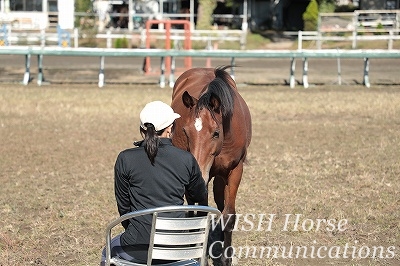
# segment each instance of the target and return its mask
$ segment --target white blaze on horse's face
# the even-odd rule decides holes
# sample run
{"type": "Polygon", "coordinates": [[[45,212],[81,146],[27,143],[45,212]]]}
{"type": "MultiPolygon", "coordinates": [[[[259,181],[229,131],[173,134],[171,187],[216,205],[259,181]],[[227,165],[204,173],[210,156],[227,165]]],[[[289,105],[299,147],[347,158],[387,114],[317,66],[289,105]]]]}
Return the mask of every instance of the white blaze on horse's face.
{"type": "Polygon", "coordinates": [[[195,128],[199,133],[203,127],[202,123],[202,119],[200,118],[196,118],[195,121],[195,125],[194,123],[195,128]]]}
{"type": "Polygon", "coordinates": [[[186,127],[183,128],[187,138],[189,150],[195,157],[199,165],[205,181],[208,182],[209,178],[210,170],[214,162],[214,158],[219,154],[222,149],[223,139],[223,135],[222,118],[219,116],[213,116],[208,109],[204,108],[199,111],[198,116],[194,116],[190,119],[191,123],[186,127]]]}

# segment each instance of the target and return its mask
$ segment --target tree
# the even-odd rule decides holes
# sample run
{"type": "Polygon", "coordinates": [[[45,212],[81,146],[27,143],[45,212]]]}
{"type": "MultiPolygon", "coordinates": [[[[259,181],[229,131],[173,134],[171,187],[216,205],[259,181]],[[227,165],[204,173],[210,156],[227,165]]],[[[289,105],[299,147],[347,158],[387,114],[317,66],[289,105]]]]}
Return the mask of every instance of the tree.
{"type": "Polygon", "coordinates": [[[212,16],[213,12],[217,5],[216,0],[199,0],[199,2],[197,14],[197,29],[209,30],[211,28],[212,24],[212,16]]]}
{"type": "Polygon", "coordinates": [[[331,13],[335,12],[335,5],[334,1],[330,0],[320,0],[318,1],[319,11],[322,13],[331,13]]]}
{"type": "Polygon", "coordinates": [[[75,11],[78,12],[87,12],[92,10],[92,1],[90,0],[75,0],[75,11]]]}
{"type": "Polygon", "coordinates": [[[83,38],[79,45],[89,47],[96,47],[97,45],[96,35],[97,31],[97,27],[95,27],[95,19],[94,14],[92,11],[92,0],[75,0],[75,12],[82,12],[87,14],[84,16],[75,16],[75,26],[80,28],[80,33],[87,37],[83,38]]]}
{"type": "Polygon", "coordinates": [[[306,9],[307,10],[303,13],[304,29],[306,31],[313,31],[317,30],[318,24],[318,17],[319,13],[318,8],[318,4],[316,0],[311,0],[309,4],[306,9]]]}

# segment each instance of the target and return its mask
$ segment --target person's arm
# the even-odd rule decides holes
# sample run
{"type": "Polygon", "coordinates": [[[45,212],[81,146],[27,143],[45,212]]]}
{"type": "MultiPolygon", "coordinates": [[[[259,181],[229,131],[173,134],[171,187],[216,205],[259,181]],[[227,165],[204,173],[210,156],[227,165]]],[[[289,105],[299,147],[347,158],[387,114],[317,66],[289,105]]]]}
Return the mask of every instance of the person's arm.
{"type": "Polygon", "coordinates": [[[189,183],[186,188],[186,194],[188,198],[189,199],[194,202],[201,202],[205,200],[206,200],[208,194],[207,192],[207,188],[204,180],[202,177],[201,171],[199,166],[195,158],[192,156],[190,179],[189,183]]]}
{"type": "MultiPolygon", "coordinates": [[[[117,158],[114,169],[114,184],[115,194],[118,210],[118,211],[121,216],[129,212],[130,212],[130,208],[129,187],[129,178],[125,171],[124,166],[123,154],[121,152],[117,158]]],[[[122,226],[126,229],[129,223],[129,220],[127,220],[122,222],[122,226]]]]}

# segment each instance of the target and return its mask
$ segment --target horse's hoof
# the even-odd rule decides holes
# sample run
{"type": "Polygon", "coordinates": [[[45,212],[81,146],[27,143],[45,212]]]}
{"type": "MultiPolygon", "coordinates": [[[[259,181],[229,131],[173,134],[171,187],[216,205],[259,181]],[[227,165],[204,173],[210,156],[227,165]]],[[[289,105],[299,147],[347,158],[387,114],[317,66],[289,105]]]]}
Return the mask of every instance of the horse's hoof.
{"type": "Polygon", "coordinates": [[[223,260],[222,265],[224,266],[239,265],[238,258],[234,257],[232,258],[231,258],[223,260]]]}
{"type": "Polygon", "coordinates": [[[232,264],[232,258],[224,258],[220,261],[222,262],[222,266],[231,266],[232,264]]]}

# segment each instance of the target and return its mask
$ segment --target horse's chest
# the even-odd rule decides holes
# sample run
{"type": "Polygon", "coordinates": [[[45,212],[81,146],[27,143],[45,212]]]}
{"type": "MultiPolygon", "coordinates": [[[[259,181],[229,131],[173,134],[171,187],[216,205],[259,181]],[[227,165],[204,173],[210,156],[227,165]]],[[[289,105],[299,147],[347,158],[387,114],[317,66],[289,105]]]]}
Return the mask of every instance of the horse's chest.
{"type": "Polygon", "coordinates": [[[233,157],[228,154],[225,154],[223,153],[215,157],[213,165],[211,170],[217,174],[224,174],[227,172],[231,171],[237,164],[237,160],[233,157]]]}

